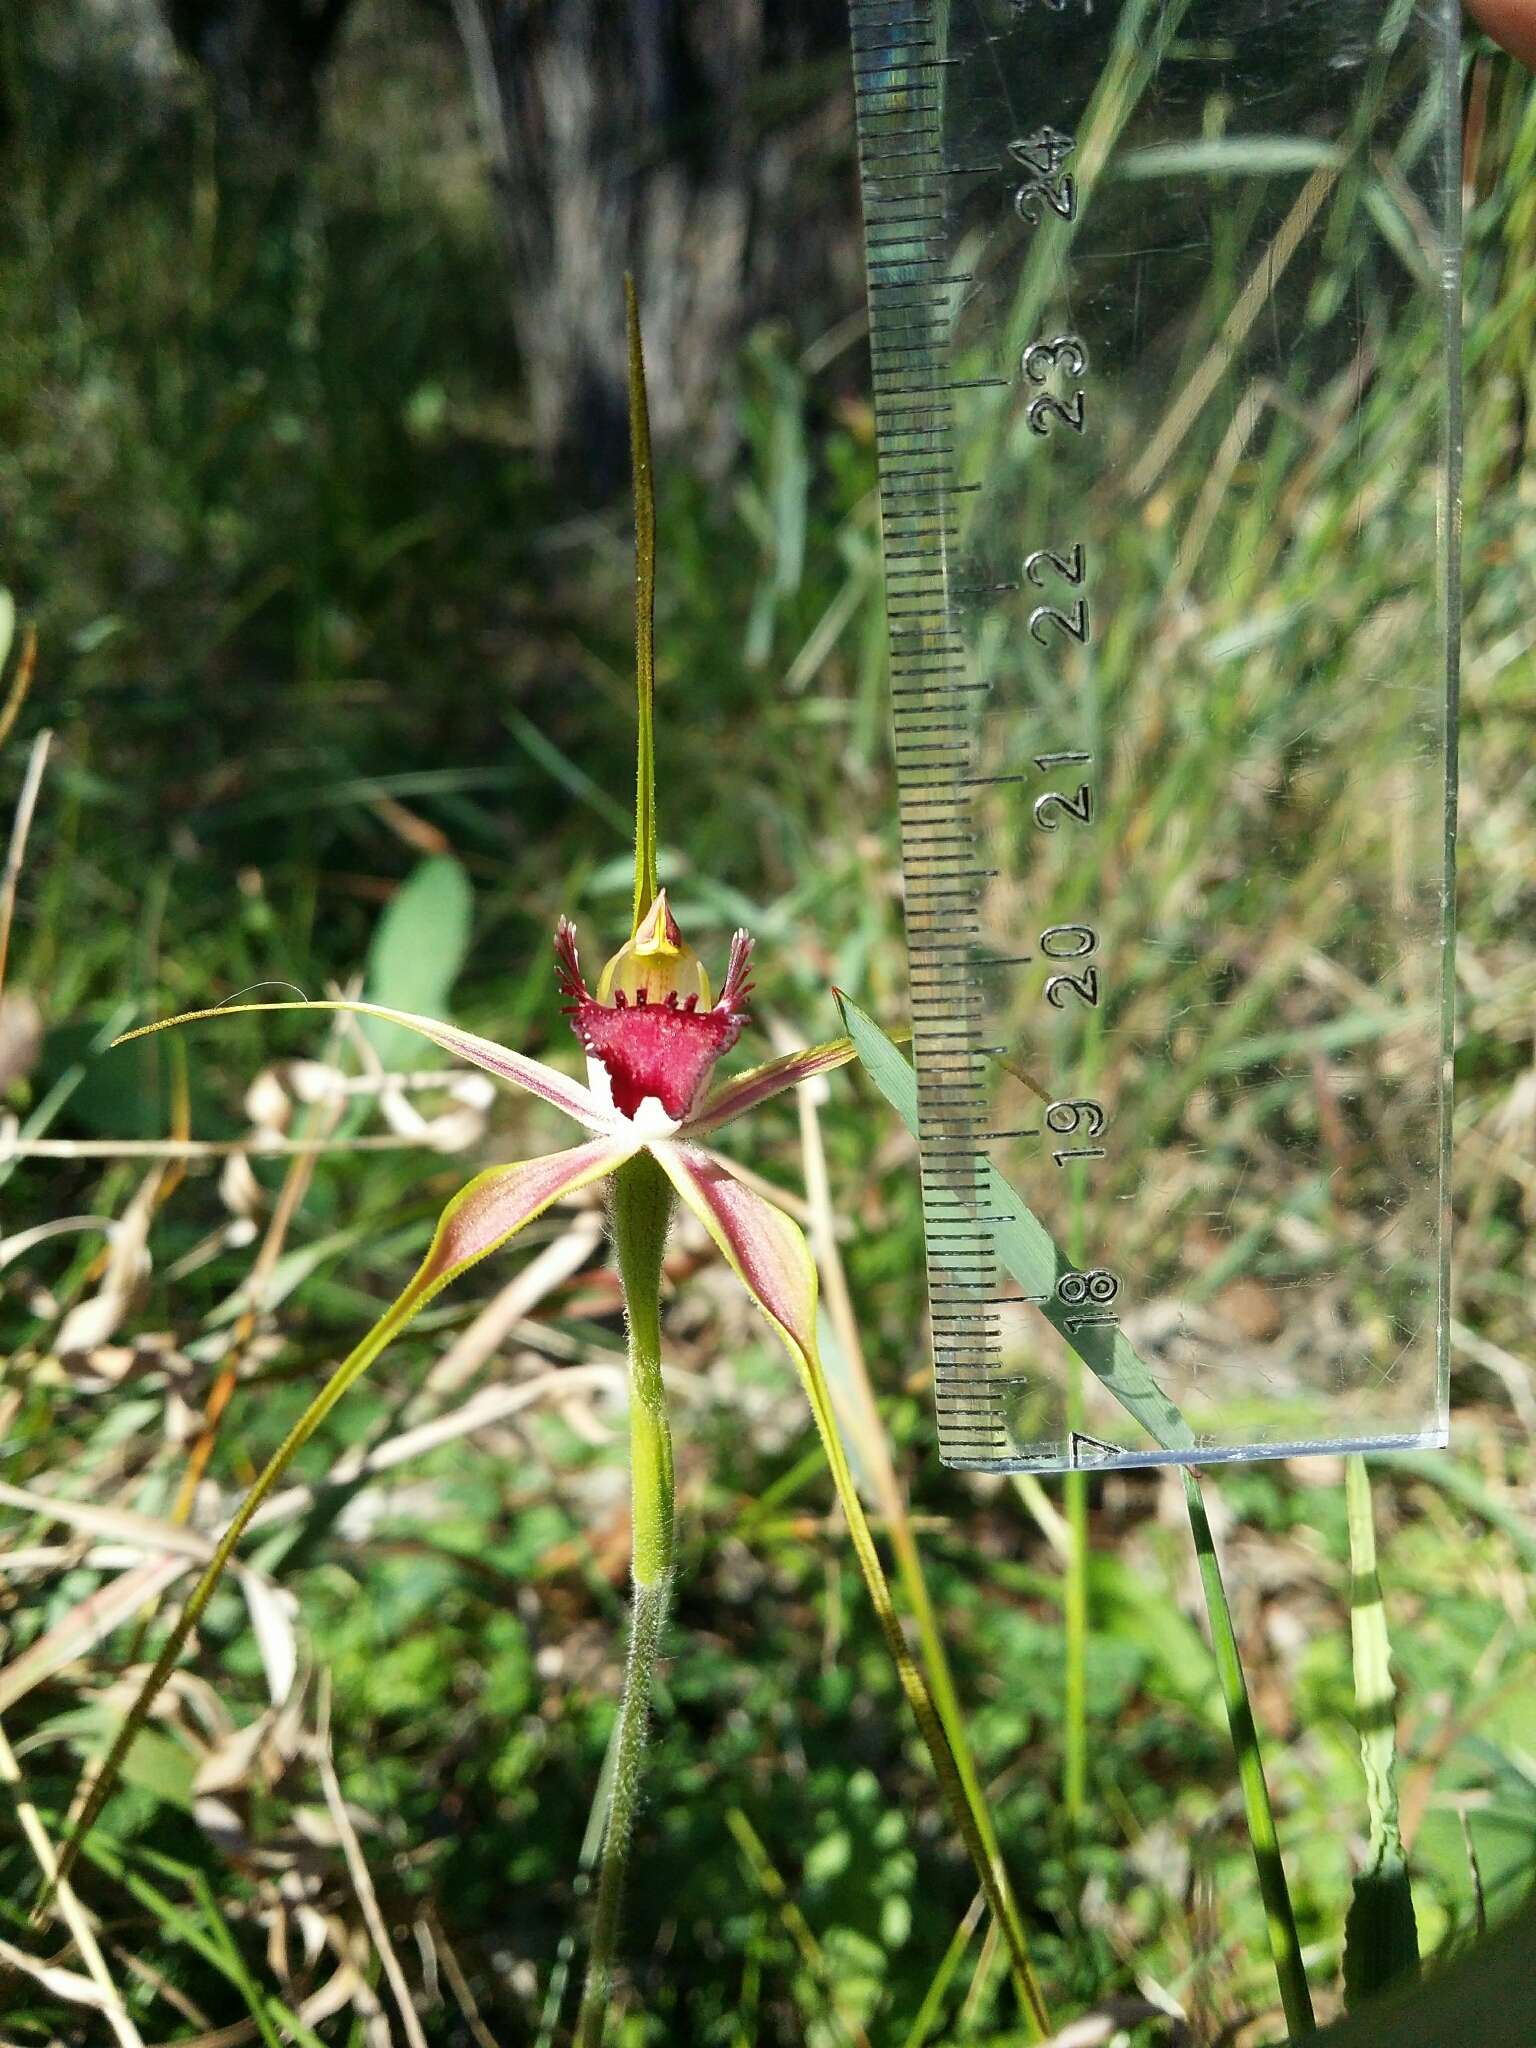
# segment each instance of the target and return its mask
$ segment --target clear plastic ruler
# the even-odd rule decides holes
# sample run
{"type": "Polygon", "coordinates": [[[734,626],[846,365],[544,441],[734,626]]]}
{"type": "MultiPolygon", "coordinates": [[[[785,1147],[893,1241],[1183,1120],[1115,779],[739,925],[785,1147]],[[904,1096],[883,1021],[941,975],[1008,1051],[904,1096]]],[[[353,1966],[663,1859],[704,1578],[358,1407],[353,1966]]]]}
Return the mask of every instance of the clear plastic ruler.
{"type": "Polygon", "coordinates": [[[1458,11],[1452,0],[950,0],[851,0],[938,1427],[952,1465],[1047,1470],[1445,1441],[1445,1188],[1456,631],[1458,11]]]}

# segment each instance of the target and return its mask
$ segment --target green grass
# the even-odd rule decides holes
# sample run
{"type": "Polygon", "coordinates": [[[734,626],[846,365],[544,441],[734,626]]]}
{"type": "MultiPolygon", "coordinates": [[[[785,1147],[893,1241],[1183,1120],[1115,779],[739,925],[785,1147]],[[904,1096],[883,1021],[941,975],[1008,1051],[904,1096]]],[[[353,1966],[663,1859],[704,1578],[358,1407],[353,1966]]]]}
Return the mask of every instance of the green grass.
{"type": "MultiPolygon", "coordinates": [[[[20,893],[7,987],[36,999],[45,1045],[5,1104],[58,1139],[153,1138],[174,1127],[175,1071],[153,1047],[87,1057],[124,1023],[279,977],[316,991],[363,968],[384,909],[431,845],[446,844],[473,888],[469,949],[452,988],[460,1021],[565,1059],[548,935],[562,908],[594,953],[628,928],[630,558],[627,508],[577,515],[540,485],[520,440],[492,236],[450,118],[400,119],[396,65],[451,107],[453,67],[427,32],[403,56],[361,42],[338,76],[339,117],[312,194],[296,212],[214,208],[199,108],[187,90],[158,126],[129,102],[86,158],[105,83],[10,69],[17,196],[0,271],[0,576],[38,627],[35,693],[0,763],[7,826],[28,743],[43,724],[56,738],[20,893]]],[[[798,1391],[760,1330],[683,1232],[675,1247],[666,1354],[685,1390],[677,1402],[679,1586],[625,1945],[637,1998],[615,2038],[637,2044],[912,2039],[920,2013],[934,2041],[1021,2039],[1002,1960],[965,1923],[974,1883],[945,1821],[841,1535],[798,1391]]],[[[1374,1465],[1377,1554],[1397,1681],[1400,1819],[1423,1948],[1508,1914],[1536,1875],[1531,1756],[1528,1164],[1535,807],[1529,762],[1535,548],[1521,463],[1529,452],[1536,294],[1525,251],[1536,116],[1526,83],[1501,63],[1469,214],[1467,644],[1458,1046],[1456,1449],[1450,1464],[1374,1465]]],[[[536,2039],[551,1972],[578,1909],[580,1857],[619,1673],[627,1534],[619,1411],[599,1391],[567,1409],[542,1401],[383,1478],[315,1499],[249,1553],[298,1603],[301,1654],[332,1688],[330,1728],[379,1896],[433,2043],[469,2039],[462,1987],[493,2040],[536,2039]]],[[[1065,1573],[1012,1489],[947,1473],[936,1462],[921,1329],[921,1235],[911,1150],[857,1073],[834,1076],[822,1121],[854,1307],[984,1780],[1053,2012],[1161,1986],[1206,2037],[1259,2013],[1255,2038],[1280,2035],[1260,1905],[1176,1477],[1092,1481],[1083,1812],[1064,1814],[1065,1573]]],[[[745,920],[759,933],[762,1013],[822,1037],[837,1029],[831,985],[894,1025],[905,1001],[865,363],[806,356],[787,329],[765,329],[734,367],[743,455],[725,484],[662,460],[657,699],[662,874],[706,958],[745,920]]],[[[315,1692],[252,1759],[229,1747],[267,1701],[241,1594],[227,1587],[81,1878],[106,1956],[147,2041],[245,2020],[279,2033],[338,1966],[270,1940],[282,1875],[363,1940],[345,1862],[324,1832],[315,1692]],[[230,1765],[217,1839],[191,1806],[187,1770],[216,1750],[230,1765]]],[[[153,1515],[170,1513],[256,1250],[214,1170],[160,1186],[146,1271],[102,1345],[61,1358],[70,1308],[98,1291],[100,1232],[32,1243],[0,1271],[4,1480],[153,1515]]],[[[1345,1913],[1369,1848],[1355,1723],[1344,1476],[1325,1464],[1239,1470],[1208,1489],[1319,2014],[1337,2009],[1345,1913]]],[[[209,1466],[227,1499],[418,1257],[455,1179],[430,1153],[361,1150],[321,1161],[301,1192],[209,1466]]],[[[130,1620],[4,1714],[28,1790],[56,1831],[123,1664],[153,1653],[155,1624],[130,1620]]],[[[302,1463],[318,1483],[339,1451],[389,1441],[493,1282],[443,1298],[302,1463]]],[[[616,1302],[592,1261],[545,1299],[475,1379],[502,1386],[620,1354],[616,1302]]],[[[301,1022],[243,1019],[188,1044],[191,1130],[236,1136],[247,1084],[329,1042],[301,1022]]],[[[69,1532],[8,1509],[5,1664],[102,1582],[69,1532]]],[[[123,1216],[147,1171],[90,1158],[0,1167],[0,1238],[62,1216],[123,1216]]],[[[1220,829],[1191,748],[1166,793],[1192,819],[1184,840],[1162,835],[1129,916],[1198,872],[1190,851],[1220,829]]],[[[1318,478],[1313,549],[1297,584],[1346,608],[1361,595],[1328,553],[1341,485],[1318,478]]],[[[1142,1137],[1175,1135],[1196,1085],[1227,1106],[1219,1057],[1145,1095],[1142,1137]]],[[[35,1866],[18,1825],[0,1814],[5,1937],[22,1946],[35,1866]]],[[[794,1188],[801,1156],[790,1106],[753,1121],[752,1166],[794,1188]]],[[[7,2037],[47,2042],[80,2019],[17,1980],[7,1986],[7,2037]]],[[[503,1099],[477,1148],[484,1159],[543,1149],[554,1127],[503,1099]]],[[[1151,523],[1115,567],[1127,593],[1167,572],[1151,523]]],[[[325,2042],[351,2041],[364,1991],[313,2024],[325,2042]]],[[[289,1167],[255,1162],[258,1233],[289,1167]]],[[[1395,460],[1398,417],[1374,422],[1373,461],[1395,460]]],[[[1171,476],[1196,501],[1208,449],[1171,476]]]]}

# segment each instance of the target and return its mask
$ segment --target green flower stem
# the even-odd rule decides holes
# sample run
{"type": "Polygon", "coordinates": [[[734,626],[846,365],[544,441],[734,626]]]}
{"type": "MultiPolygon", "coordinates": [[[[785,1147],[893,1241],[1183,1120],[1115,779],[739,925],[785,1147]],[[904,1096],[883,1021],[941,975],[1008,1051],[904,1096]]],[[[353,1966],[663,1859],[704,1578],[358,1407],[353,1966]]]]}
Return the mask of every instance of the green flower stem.
{"type": "Polygon", "coordinates": [[[633,1616],[615,1740],[612,1792],[604,1836],[589,1961],[576,2034],[577,2048],[600,2048],[617,1941],[622,1892],[647,1743],[653,1674],[669,1606],[674,1550],[675,1500],[672,1449],[661,1368],[660,1317],[661,1268],[672,1204],[671,1183],[648,1154],[640,1152],[613,1175],[612,1232],[629,1327],[632,1491],[633,1616]]]}

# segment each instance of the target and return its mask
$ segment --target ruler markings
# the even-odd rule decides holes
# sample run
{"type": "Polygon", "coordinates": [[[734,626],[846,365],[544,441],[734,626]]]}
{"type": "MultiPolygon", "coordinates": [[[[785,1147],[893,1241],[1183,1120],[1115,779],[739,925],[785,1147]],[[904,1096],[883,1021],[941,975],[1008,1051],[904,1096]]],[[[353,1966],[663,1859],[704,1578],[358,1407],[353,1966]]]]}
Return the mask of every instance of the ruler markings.
{"type": "Polygon", "coordinates": [[[967,713],[993,686],[971,676],[945,559],[958,544],[958,521],[949,503],[972,493],[953,479],[957,389],[1006,386],[1007,378],[946,381],[940,368],[951,327],[949,293],[975,283],[940,243],[947,226],[939,100],[917,67],[964,61],[939,57],[931,4],[891,8],[852,0],[860,173],[863,182],[882,530],[906,895],[925,1218],[933,1254],[930,1302],[942,1446],[981,1465],[1003,1454],[1006,1442],[986,1369],[1001,1358],[984,1297],[998,1288],[998,1263],[985,1218],[976,1214],[977,1164],[971,1133],[986,1123],[979,1041],[986,1007],[975,978],[980,924],[976,901],[997,872],[980,864],[977,838],[963,827],[971,780],[981,770],[967,713]]]}
{"type": "MultiPolygon", "coordinates": [[[[938,287],[956,284],[966,284],[974,281],[974,273],[950,273],[938,278],[914,280],[871,280],[871,290],[914,290],[931,291],[938,287]]],[[[942,255],[924,261],[944,261],[942,255]]]]}
{"type": "Polygon", "coordinates": [[[884,143],[893,132],[904,136],[921,136],[931,141],[933,137],[933,125],[919,117],[939,114],[942,104],[936,97],[923,99],[922,94],[933,91],[933,81],[923,86],[902,88],[899,95],[905,104],[882,109],[866,106],[865,123],[903,121],[910,125],[898,130],[882,128],[875,132],[874,141],[884,143]]]}
{"type": "Polygon", "coordinates": [[[932,151],[931,142],[923,145],[901,150],[886,150],[871,158],[864,174],[868,176],[893,178],[912,174],[904,172],[882,173],[872,167],[880,162],[896,159],[930,155],[932,151]]]}
{"type": "MultiPolygon", "coordinates": [[[[919,58],[904,57],[897,63],[882,68],[887,72],[898,69],[909,72],[920,72],[958,67],[964,60],[958,56],[919,58]]],[[[865,55],[876,55],[880,53],[877,47],[870,46],[858,53],[865,55]]],[[[874,75],[883,67],[872,67],[864,76],[869,77],[874,75]]],[[[905,47],[915,49],[933,45],[915,43],[905,47]]]]}
{"type": "MultiPolygon", "coordinates": [[[[935,35],[923,36],[898,36],[893,42],[885,44],[861,44],[857,39],[858,31],[855,25],[852,42],[854,54],[867,54],[875,50],[921,48],[938,48],[938,39],[935,35]]],[[[887,29],[899,26],[897,22],[887,19],[868,24],[873,28],[887,29]]],[[[914,21],[913,26],[929,26],[928,22],[914,21]]]]}
{"type": "Polygon", "coordinates": [[[920,226],[930,228],[937,226],[943,218],[944,208],[938,195],[933,195],[932,205],[917,213],[882,218],[875,224],[880,231],[907,226],[920,226]]]}

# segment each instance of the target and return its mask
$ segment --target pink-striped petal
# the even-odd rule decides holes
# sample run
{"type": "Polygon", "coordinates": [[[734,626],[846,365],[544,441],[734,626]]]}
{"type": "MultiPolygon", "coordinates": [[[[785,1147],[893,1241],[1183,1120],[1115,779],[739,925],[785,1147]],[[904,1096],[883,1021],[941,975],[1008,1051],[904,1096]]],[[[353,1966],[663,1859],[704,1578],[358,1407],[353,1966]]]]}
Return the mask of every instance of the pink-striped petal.
{"type": "Polygon", "coordinates": [[[305,1010],[344,1011],[377,1017],[418,1033],[449,1053],[557,1107],[590,1130],[611,1133],[620,1123],[613,1111],[605,1109],[584,1085],[540,1062],[445,1022],[365,1001],[327,999],[315,1001],[233,1004],[190,1012],[129,1031],[113,1042],[119,1044],[187,1023],[254,1012],[305,1010]]]}
{"type": "Polygon", "coordinates": [[[605,1176],[640,1149],[640,1138],[612,1134],[559,1153],[486,1170],[470,1182],[444,1209],[426,1257],[397,1306],[412,1315],[443,1287],[507,1241],[561,1197],[605,1176]]]}
{"type": "Polygon", "coordinates": [[[719,1158],[691,1146],[653,1140],[650,1149],[688,1207],[696,1214],[740,1280],[776,1327],[804,1374],[816,1356],[817,1274],[805,1237],[792,1219],[744,1185],[719,1158]]]}
{"type": "Polygon", "coordinates": [[[810,1079],[849,1063],[856,1056],[852,1040],[845,1036],[774,1059],[720,1085],[709,1096],[698,1112],[682,1126],[681,1135],[715,1130],[765,1100],[810,1079]]]}

